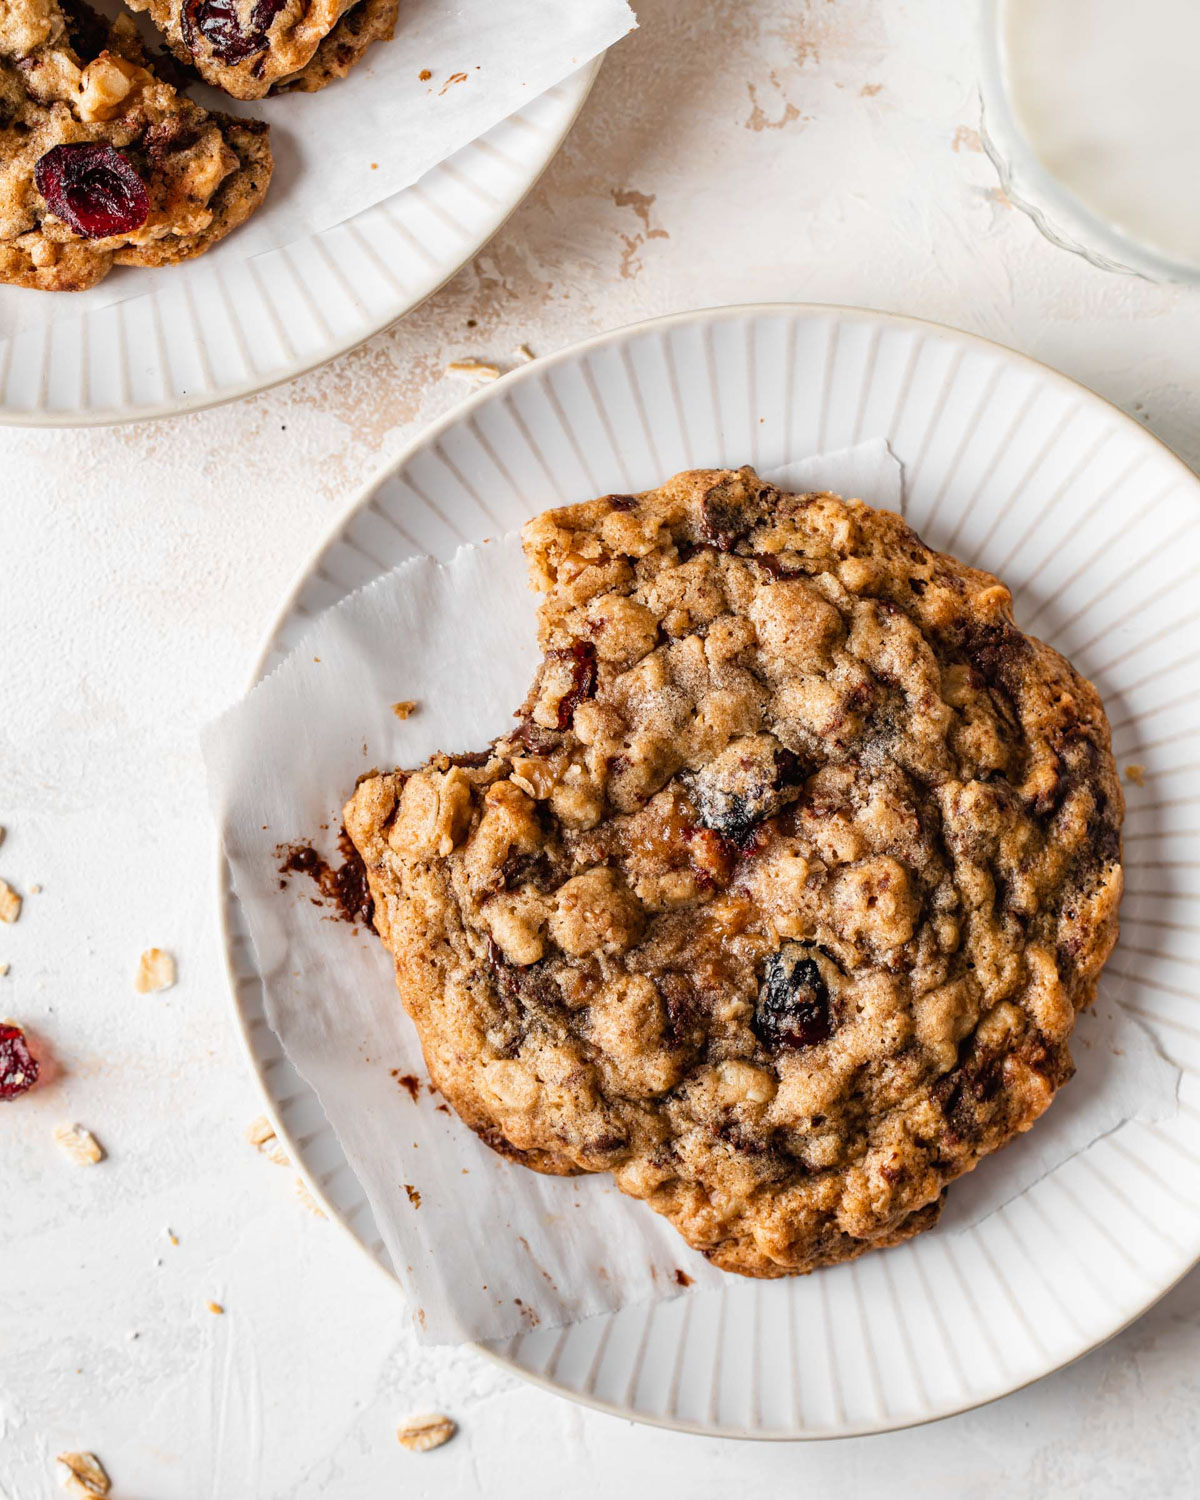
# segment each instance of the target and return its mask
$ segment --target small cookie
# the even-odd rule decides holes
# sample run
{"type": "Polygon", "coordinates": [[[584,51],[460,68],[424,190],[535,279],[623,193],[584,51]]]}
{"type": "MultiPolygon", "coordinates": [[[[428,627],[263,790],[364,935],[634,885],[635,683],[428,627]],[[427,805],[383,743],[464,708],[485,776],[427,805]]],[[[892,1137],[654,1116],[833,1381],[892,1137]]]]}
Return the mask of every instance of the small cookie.
{"type": "Polygon", "coordinates": [[[365,779],[344,811],[347,830],[367,865],[378,931],[394,957],[400,995],[419,1032],[432,1083],[488,1145],[545,1173],[611,1172],[621,1190],[646,1201],[720,1268],[758,1277],[796,1274],[901,1241],[935,1223],[946,1184],[1032,1125],[1073,1071],[1067,1041],[1117,937],[1123,803],[1099,695],[1056,651],[1016,629],[1008,590],[993,577],[926,547],[900,517],[833,494],[783,494],[748,470],[688,472],[643,495],[613,496],[539,516],[525,530],[544,660],[517,729],[486,753],[365,779]]]}
{"type": "Polygon", "coordinates": [[[80,2],[61,6],[54,0],[9,0],[0,7],[0,282],[40,290],[76,291],[95,285],[117,264],[156,266],[175,263],[204,253],[254,212],[266,194],[273,167],[267,125],[206,112],[155,74],[127,15],[109,25],[80,2]]]}

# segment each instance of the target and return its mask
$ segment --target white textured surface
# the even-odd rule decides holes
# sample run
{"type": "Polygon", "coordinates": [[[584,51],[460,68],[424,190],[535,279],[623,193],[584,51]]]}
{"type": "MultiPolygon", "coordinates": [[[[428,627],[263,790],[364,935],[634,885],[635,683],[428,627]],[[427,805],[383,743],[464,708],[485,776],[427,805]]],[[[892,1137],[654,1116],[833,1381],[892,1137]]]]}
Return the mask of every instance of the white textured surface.
{"type": "Polygon", "coordinates": [[[1111,277],[1055,249],[1001,199],[977,140],[971,7],[938,0],[767,0],[641,0],[642,29],[612,56],[564,153],[499,239],[415,317],[322,371],[241,406],[135,430],[0,435],[0,780],[0,874],[45,887],[0,937],[0,1011],[24,1015],[52,1039],[68,1075],[0,1120],[0,1495],[17,1500],[56,1495],[48,1461],[62,1448],[93,1447],[111,1468],[115,1495],[147,1500],[205,1497],[546,1496],[775,1490],[817,1496],[1192,1496],[1199,1482],[1200,1280],[1195,1274],[1133,1328],[1083,1363],[997,1405],[926,1430],[805,1448],[760,1448],[638,1429],[527,1388],[468,1352],[421,1351],[403,1333],[396,1295],[367,1259],[293,1202],[289,1175],[252,1153],[240,1134],[260,1105],[232,1032],[214,938],[212,855],[195,730],[239,691],[285,587],[356,481],[462,391],[441,367],[462,354],[504,356],[522,340],[540,352],[650,313],[725,301],[788,296],[871,304],[954,322],[1025,349],[1102,390],[1200,465],[1200,299],[1194,291],[1111,277]],[[436,1454],[408,1456],[393,1441],[399,1417],[432,1406],[460,1420],[461,1436],[436,1454]],[[140,949],[154,942],[180,953],[180,986],[158,997],[134,997],[130,979],[140,949]],[[64,1117],[89,1125],[112,1153],[100,1168],[70,1169],[49,1137],[64,1117]]]}

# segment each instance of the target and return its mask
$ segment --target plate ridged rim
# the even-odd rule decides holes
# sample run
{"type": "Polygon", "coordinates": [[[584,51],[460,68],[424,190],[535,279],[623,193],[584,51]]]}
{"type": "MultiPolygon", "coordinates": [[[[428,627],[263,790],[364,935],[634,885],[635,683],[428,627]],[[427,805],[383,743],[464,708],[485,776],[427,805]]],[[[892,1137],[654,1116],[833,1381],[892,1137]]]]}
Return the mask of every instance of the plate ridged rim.
{"type": "MultiPolygon", "coordinates": [[[[1032,359],[984,339],[921,320],[861,309],[787,303],[727,307],[672,315],[596,336],[515,372],[466,400],[414,440],[402,454],[389,459],[359,491],[297,577],[270,631],[252,678],[257,680],[280,647],[280,639],[290,621],[301,622],[306,612],[300,596],[316,576],[343,594],[351,588],[321,569],[391,478],[404,472],[416,456],[438,448],[443,438],[471,423],[476,412],[496,401],[508,399],[524,383],[541,381],[563,367],[580,366],[597,351],[626,350],[640,341],[692,329],[711,340],[715,331],[740,322],[748,326],[771,320],[789,325],[794,339],[797,329],[824,322],[834,329],[830,347],[836,347],[841,328],[873,327],[874,349],[886,332],[906,333],[919,341],[912,361],[928,341],[956,350],[950,369],[958,372],[971,352],[996,362],[999,372],[987,388],[992,391],[1003,370],[1019,371],[1124,437],[1148,461],[1172,477],[1169,488],[1183,491],[1187,513],[1200,517],[1200,481],[1174,454],[1125,414],[1080,384],[1032,359]]],[[[760,1422],[729,1421],[714,1414],[702,1420],[643,1409],[633,1400],[657,1307],[677,1307],[679,1303],[654,1305],[646,1314],[640,1352],[623,1401],[609,1399],[594,1390],[594,1377],[603,1357],[607,1331],[592,1366],[592,1385],[581,1388],[556,1377],[556,1351],[548,1363],[549,1374],[520,1359],[529,1341],[518,1336],[502,1348],[479,1346],[482,1352],[540,1386],[612,1414],[678,1430],[715,1435],[767,1439],[827,1438],[898,1429],[936,1420],[988,1403],[1067,1365],[1121,1331],[1170,1290],[1200,1258],[1200,1221],[1190,1226],[1187,1246],[1174,1245],[1178,1252],[1168,1274],[1162,1274],[1145,1295],[1130,1301],[1073,1347],[1018,1378],[1002,1378],[971,1392],[968,1399],[926,1402],[922,1410],[880,1419],[833,1420],[822,1425],[769,1427],[760,1422]]],[[[309,1102],[319,1112],[315,1097],[282,1056],[262,1013],[254,974],[245,968],[246,947],[236,904],[222,860],[220,874],[220,913],[236,1014],[250,1060],[277,1114],[309,1095],[309,1102]],[[277,1084],[284,1078],[293,1092],[284,1096],[277,1084]]],[[[386,1255],[363,1195],[344,1160],[321,1163],[312,1150],[323,1132],[297,1133],[284,1118],[280,1131],[313,1189],[335,1218],[384,1268],[386,1255]],[[341,1196],[347,1174],[357,1192],[341,1196]]],[[[1153,1131],[1165,1141],[1171,1133],[1164,1127],[1127,1125],[1074,1160],[1111,1185],[1091,1160],[1099,1147],[1133,1158],[1121,1141],[1131,1130],[1153,1131]]],[[[1185,1079],[1181,1094],[1194,1085],[1178,1116],[1200,1121],[1200,1068],[1176,1055],[1185,1079]]],[[[1200,1154],[1171,1139],[1193,1174],[1192,1199],[1200,1198],[1200,1154]]],[[[856,1267],[893,1261],[927,1241],[924,1236],[907,1246],[856,1263],[856,1267]]],[[[1152,1015],[1144,1016],[1161,1040],[1166,1026],[1188,1033],[1188,1026],[1152,1015]]],[[[611,1324],[631,1310],[589,1322],[592,1326],[611,1324]]],[[[1068,1163],[1042,1182],[1055,1183],[1075,1163],[1068,1163]]],[[[715,1295],[723,1304],[737,1293],[732,1286],[715,1295]]],[[[824,375],[827,403],[833,366],[831,359],[824,375]]],[[[1038,1194],[1041,1182],[1016,1201],[1018,1205],[1038,1194]]],[[[844,1268],[856,1277],[854,1293],[863,1304],[855,1267],[844,1268]]],[[[556,1333],[559,1346],[573,1335],[570,1329],[556,1333]]],[[[837,1353],[828,1351],[831,1370],[836,1370],[837,1353]]],[[[718,1336],[715,1364],[725,1351],[718,1336]]],[[[820,1284],[822,1273],[799,1284],[820,1284]]],[[[928,436],[917,466],[927,459],[928,436]]],[[[1169,995],[1176,992],[1152,984],[1150,988],[1169,995]]],[[[962,459],[965,439],[950,473],[962,459]]],[[[1189,1212],[1200,1213],[1200,1208],[1188,1201],[1189,1212]]],[[[716,1371],[712,1406],[716,1408],[716,1371]]],[[[363,548],[349,545],[363,558],[363,548]]],[[[1042,455],[1053,454],[1052,442],[1042,455]]],[[[704,1299],[684,1298],[691,1305],[704,1299]]]]}

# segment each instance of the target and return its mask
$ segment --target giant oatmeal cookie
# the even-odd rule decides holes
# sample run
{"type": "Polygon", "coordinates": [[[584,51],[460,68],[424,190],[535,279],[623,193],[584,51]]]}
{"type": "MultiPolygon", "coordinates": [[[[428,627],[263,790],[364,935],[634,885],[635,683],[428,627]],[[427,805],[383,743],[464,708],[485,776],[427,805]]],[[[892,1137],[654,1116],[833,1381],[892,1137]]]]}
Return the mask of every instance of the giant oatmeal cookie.
{"type": "Polygon", "coordinates": [[[1009,591],[993,577],[928,549],[899,517],[829,494],[783,494],[748,470],[682,473],[658,490],[560,509],[529,522],[524,541],[538,589],[544,661],[515,731],[479,757],[440,756],[420,770],[370,776],[346,807],[346,826],[368,869],[378,931],[394,957],[400,994],[419,1031],[432,1080],[468,1124],[499,1152],[545,1173],[611,1172],[622,1191],[645,1200],[720,1268],[762,1277],[798,1273],[903,1240],[935,1223],[946,1184],[1034,1123],[1072,1071],[1067,1040],[1117,936],[1123,804],[1099,695],[1058,653],[1015,628],[1009,591]]]}

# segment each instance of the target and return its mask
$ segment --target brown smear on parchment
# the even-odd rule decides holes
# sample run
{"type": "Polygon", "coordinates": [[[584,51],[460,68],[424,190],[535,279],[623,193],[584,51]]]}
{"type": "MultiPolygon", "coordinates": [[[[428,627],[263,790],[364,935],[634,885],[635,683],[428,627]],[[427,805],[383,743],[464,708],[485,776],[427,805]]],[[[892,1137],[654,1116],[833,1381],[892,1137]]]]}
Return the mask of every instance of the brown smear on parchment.
{"type": "Polygon", "coordinates": [[[343,826],[336,841],[344,863],[336,868],[323,858],[309,841],[277,846],[275,855],[281,859],[278,869],[285,886],[291,874],[304,874],[313,881],[319,892],[318,901],[330,907],[335,917],[353,924],[371,925],[374,907],[367,880],[365,865],[343,826]]]}

